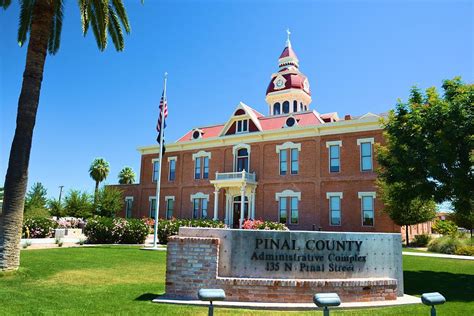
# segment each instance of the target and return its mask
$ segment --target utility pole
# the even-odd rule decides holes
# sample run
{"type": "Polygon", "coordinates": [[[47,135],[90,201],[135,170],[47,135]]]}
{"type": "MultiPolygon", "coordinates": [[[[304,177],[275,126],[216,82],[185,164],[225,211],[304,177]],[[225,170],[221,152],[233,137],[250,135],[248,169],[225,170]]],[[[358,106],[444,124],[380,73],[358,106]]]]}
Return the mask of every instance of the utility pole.
{"type": "Polygon", "coordinates": [[[61,200],[63,188],[64,187],[62,184],[60,187],[59,185],[60,190],[59,197],[59,203],[61,203],[61,200]]]}

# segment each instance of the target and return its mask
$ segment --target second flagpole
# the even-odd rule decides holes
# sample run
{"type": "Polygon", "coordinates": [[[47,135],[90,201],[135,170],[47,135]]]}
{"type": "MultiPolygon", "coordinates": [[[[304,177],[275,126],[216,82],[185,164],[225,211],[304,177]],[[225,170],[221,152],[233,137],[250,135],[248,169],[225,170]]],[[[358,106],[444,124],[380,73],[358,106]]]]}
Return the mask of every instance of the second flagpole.
{"type": "Polygon", "coordinates": [[[153,248],[157,248],[158,238],[157,234],[158,232],[159,206],[160,208],[160,194],[161,178],[161,174],[163,159],[163,152],[164,130],[164,124],[165,120],[164,116],[165,102],[167,102],[166,97],[166,93],[167,77],[168,73],[165,71],[164,78],[163,99],[163,103],[160,110],[161,121],[160,132],[159,158],[159,163],[157,179],[156,200],[155,218],[154,225],[154,237],[153,248]]]}

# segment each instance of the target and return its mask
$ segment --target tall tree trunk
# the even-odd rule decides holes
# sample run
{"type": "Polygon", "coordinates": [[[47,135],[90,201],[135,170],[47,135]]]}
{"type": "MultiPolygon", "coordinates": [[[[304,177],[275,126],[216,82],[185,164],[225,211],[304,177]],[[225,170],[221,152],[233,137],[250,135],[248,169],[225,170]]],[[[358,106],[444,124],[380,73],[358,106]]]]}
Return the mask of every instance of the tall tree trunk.
{"type": "Polygon", "coordinates": [[[97,197],[98,197],[99,183],[101,182],[97,181],[96,182],[95,186],[94,199],[94,206],[96,210],[97,207],[97,197]]]}
{"type": "Polygon", "coordinates": [[[409,230],[409,225],[405,225],[406,231],[406,244],[407,248],[409,244],[409,233],[408,228],[409,230]]]}
{"type": "Polygon", "coordinates": [[[20,244],[25,194],[27,189],[28,169],[33,132],[39,100],[44,67],[47,51],[47,47],[53,15],[53,9],[50,1],[36,1],[33,14],[25,68],[17,112],[16,128],[11,148],[8,167],[5,180],[4,193],[4,201],[0,218],[0,271],[13,270],[18,269],[20,262],[20,244]]]}

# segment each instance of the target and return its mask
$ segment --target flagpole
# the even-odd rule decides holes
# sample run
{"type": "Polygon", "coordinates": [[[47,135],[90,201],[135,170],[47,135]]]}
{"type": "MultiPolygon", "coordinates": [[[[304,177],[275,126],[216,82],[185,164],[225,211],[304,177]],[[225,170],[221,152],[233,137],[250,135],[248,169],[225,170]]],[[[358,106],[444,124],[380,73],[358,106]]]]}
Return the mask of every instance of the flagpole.
{"type": "Polygon", "coordinates": [[[163,103],[161,107],[160,114],[161,119],[160,134],[159,157],[159,163],[157,179],[156,198],[155,220],[154,227],[154,237],[153,248],[157,248],[158,236],[157,237],[158,228],[158,224],[160,201],[161,172],[163,161],[163,152],[164,130],[164,124],[165,120],[164,115],[165,102],[167,102],[166,97],[166,91],[167,77],[168,73],[165,71],[164,78],[163,99],[163,103]]]}

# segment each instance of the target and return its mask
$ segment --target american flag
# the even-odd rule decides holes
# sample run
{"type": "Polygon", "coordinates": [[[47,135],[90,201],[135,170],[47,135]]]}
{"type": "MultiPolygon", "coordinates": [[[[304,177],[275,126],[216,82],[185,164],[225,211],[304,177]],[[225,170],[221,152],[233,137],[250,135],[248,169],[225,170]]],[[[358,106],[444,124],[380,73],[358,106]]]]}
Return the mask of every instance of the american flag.
{"type": "Polygon", "coordinates": [[[159,107],[159,114],[156,129],[158,133],[157,140],[158,144],[160,142],[161,134],[161,127],[162,119],[164,119],[165,120],[163,124],[163,129],[166,128],[166,118],[168,115],[168,111],[167,102],[165,98],[164,99],[164,94],[162,94],[159,107]],[[164,118],[161,117],[163,116],[164,118]]]}

